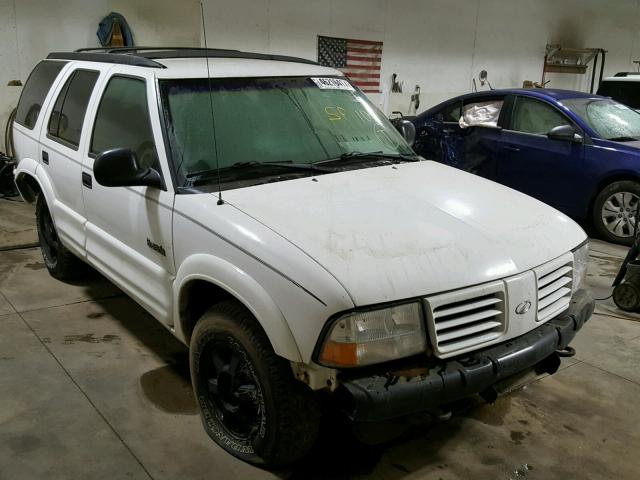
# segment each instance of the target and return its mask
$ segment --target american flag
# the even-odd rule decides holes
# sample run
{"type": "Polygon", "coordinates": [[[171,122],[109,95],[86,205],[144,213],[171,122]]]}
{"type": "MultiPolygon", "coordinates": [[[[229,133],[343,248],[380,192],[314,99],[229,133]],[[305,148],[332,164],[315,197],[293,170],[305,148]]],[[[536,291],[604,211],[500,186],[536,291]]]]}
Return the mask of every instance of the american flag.
{"type": "Polygon", "coordinates": [[[318,36],[318,64],[338,69],[345,73],[354,84],[367,93],[380,93],[380,69],[383,43],[381,42],[318,36]]]}

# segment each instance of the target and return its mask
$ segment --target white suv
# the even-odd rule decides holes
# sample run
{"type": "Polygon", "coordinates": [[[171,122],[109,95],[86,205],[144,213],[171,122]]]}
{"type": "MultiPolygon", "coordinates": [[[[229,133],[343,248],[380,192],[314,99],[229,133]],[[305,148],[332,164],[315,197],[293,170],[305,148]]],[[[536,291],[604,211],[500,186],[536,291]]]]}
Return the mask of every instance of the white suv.
{"type": "Polygon", "coordinates": [[[37,65],[26,83],[18,107],[14,132],[18,163],[14,177],[24,200],[37,202],[37,221],[44,260],[52,276],[65,279],[81,271],[79,258],[105,274],[190,348],[191,375],[205,430],[220,446],[246,461],[271,465],[285,464],[299,458],[313,445],[320,423],[319,398],[327,398],[353,421],[373,421],[437,409],[470,394],[491,394],[494,383],[533,367],[553,373],[559,364],[556,351],[565,348],[592,313],[593,301],[583,288],[587,258],[586,234],[566,216],[527,196],[478,177],[418,157],[382,114],[339,72],[302,59],[221,50],[142,48],[54,53],[37,65]]]}

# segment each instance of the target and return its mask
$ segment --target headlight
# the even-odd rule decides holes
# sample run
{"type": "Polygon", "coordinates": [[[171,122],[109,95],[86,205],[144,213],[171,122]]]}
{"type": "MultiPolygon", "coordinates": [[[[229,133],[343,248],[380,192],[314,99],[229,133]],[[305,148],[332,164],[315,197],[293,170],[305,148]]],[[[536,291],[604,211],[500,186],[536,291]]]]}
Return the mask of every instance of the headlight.
{"type": "Polygon", "coordinates": [[[322,365],[334,367],[349,367],[364,366],[409,356],[425,351],[427,344],[421,304],[416,302],[374,310],[348,313],[334,321],[324,340],[317,359],[322,365]]]}
{"type": "Polygon", "coordinates": [[[572,251],[574,256],[573,269],[573,284],[572,290],[574,292],[583,287],[586,281],[589,256],[588,241],[585,242],[572,251]]]}

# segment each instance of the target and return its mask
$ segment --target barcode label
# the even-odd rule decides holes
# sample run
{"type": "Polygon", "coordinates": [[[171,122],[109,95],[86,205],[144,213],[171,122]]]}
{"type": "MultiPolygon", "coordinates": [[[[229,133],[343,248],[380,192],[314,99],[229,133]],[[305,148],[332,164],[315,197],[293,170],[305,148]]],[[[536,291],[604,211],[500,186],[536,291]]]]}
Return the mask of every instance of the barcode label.
{"type": "Polygon", "coordinates": [[[332,89],[343,90],[354,91],[354,87],[347,81],[343,79],[335,78],[323,78],[315,77],[310,79],[320,88],[323,89],[332,89]]]}

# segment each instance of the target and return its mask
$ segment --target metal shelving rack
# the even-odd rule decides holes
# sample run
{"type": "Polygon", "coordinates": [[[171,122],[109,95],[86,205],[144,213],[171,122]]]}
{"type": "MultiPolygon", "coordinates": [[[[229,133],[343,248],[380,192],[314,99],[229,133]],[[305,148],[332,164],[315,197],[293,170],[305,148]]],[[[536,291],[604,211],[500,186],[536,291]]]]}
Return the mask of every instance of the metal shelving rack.
{"type": "Polygon", "coordinates": [[[589,63],[593,61],[592,75],[591,79],[590,92],[593,93],[595,84],[596,69],[598,62],[598,58],[600,55],[600,67],[599,82],[602,80],[605,62],[606,50],[599,48],[585,48],[581,49],[571,48],[565,48],[558,45],[547,44],[544,59],[542,78],[542,85],[545,84],[546,73],[586,74],[589,63]]]}

